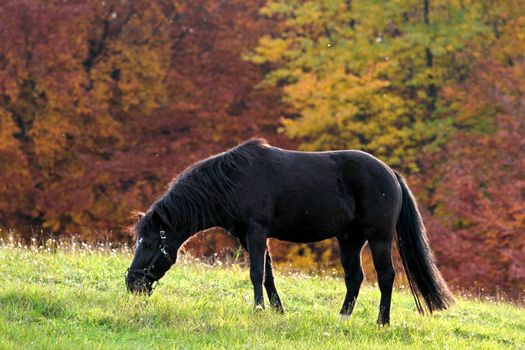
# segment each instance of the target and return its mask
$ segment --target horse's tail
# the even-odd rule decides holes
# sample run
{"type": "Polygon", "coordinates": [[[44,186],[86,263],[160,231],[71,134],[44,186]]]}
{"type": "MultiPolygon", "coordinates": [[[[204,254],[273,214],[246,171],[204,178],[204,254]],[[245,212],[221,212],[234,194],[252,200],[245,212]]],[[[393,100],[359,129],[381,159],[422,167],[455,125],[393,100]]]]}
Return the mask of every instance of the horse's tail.
{"type": "Polygon", "coordinates": [[[454,303],[454,299],[445,282],[435,264],[434,258],[429,244],[425,228],[414,197],[402,176],[396,172],[395,174],[401,187],[402,193],[402,208],[396,226],[398,247],[411,290],[415,300],[418,311],[423,314],[445,309],[454,303]]]}

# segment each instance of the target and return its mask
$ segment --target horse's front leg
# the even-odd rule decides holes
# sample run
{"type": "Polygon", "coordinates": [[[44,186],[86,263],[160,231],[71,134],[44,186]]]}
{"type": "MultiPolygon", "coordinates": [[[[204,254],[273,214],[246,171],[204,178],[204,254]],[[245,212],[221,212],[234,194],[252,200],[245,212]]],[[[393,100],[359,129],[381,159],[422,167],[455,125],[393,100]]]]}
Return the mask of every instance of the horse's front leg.
{"type": "Polygon", "coordinates": [[[264,304],[263,289],[265,257],[267,235],[262,226],[257,223],[251,222],[246,234],[246,241],[249,255],[250,267],[250,276],[254,289],[254,293],[255,309],[264,309],[264,304]]]}
{"type": "Polygon", "coordinates": [[[284,309],[281,301],[275,286],[274,279],[272,271],[272,263],[269,249],[267,246],[265,261],[265,274],[264,283],[271,306],[279,313],[284,313],[284,309]]]}

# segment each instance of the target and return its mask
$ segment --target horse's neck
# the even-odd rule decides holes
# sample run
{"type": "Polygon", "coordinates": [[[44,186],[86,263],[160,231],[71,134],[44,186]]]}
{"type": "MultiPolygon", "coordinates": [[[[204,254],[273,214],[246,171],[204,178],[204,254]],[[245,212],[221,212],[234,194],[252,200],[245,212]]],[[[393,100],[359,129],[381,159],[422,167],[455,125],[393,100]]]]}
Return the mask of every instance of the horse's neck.
{"type": "Polygon", "coordinates": [[[208,215],[203,215],[199,217],[198,222],[190,224],[183,235],[185,235],[184,242],[193,236],[198,233],[215,227],[219,227],[228,230],[228,227],[232,226],[234,219],[233,217],[227,210],[218,208],[215,212],[216,213],[213,218],[208,215]]]}
{"type": "MultiPolygon", "coordinates": [[[[186,222],[179,223],[179,227],[177,231],[179,235],[180,246],[187,240],[196,234],[214,227],[221,227],[225,229],[233,223],[234,219],[233,209],[222,207],[220,203],[215,202],[211,205],[217,206],[212,208],[206,208],[206,205],[202,205],[202,203],[194,203],[188,204],[188,207],[196,211],[191,213],[181,219],[186,222]]],[[[208,205],[210,205],[213,201],[209,201],[208,205]]]]}
{"type": "Polygon", "coordinates": [[[220,226],[213,219],[206,216],[202,217],[199,217],[198,222],[194,222],[186,224],[184,228],[177,230],[178,242],[182,245],[186,241],[193,236],[198,233],[206,230],[213,227],[220,226]]]}

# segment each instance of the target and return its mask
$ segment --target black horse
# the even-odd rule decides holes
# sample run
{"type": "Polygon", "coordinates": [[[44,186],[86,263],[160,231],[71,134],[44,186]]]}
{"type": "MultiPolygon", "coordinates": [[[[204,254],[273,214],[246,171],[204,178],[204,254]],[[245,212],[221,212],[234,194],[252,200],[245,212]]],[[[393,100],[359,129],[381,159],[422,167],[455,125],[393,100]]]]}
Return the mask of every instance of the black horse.
{"type": "Polygon", "coordinates": [[[381,294],[378,324],[389,324],[391,297],[395,274],[391,258],[392,242],[396,231],[399,250],[418,311],[423,313],[446,309],[454,300],[435,264],[422,220],[414,198],[403,178],[378,159],[362,151],[301,152],[285,150],[268,145],[264,140],[252,139],[228,151],[198,162],[174,179],[169,188],[149,209],[134,227],[137,240],[135,255],[128,272],[126,280],[129,291],[151,294],[153,282],[159,280],[175,262],[179,247],[197,232],[212,227],[221,227],[237,238],[249,254],[250,276],[254,289],[255,308],[264,308],[263,285],[266,289],[271,306],[282,313],[283,307],[274,283],[271,260],[267,245],[268,237],[294,242],[315,242],[334,237],[338,239],[347,292],[340,313],[344,318],[352,313],[363,277],[360,255],[366,241],[370,245],[381,294]]]}

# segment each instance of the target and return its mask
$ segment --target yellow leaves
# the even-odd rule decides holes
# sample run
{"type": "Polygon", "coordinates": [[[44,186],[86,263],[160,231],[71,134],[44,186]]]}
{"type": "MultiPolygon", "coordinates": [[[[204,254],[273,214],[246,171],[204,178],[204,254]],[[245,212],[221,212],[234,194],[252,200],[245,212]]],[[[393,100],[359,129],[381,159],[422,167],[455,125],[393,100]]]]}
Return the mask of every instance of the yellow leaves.
{"type": "MultiPolygon", "coordinates": [[[[28,186],[29,173],[27,167],[26,159],[20,149],[21,145],[14,135],[19,131],[16,125],[13,121],[10,115],[4,108],[0,107],[0,194],[10,193],[10,198],[14,201],[16,197],[21,197],[22,190],[18,187],[28,186]],[[15,178],[17,182],[6,181],[6,179],[15,178]]],[[[4,204],[0,203],[0,211],[3,207],[13,204],[5,202],[4,204]]]]}
{"type": "Polygon", "coordinates": [[[90,71],[90,76],[93,86],[90,92],[91,99],[98,107],[108,111],[112,114],[116,112],[115,108],[117,105],[120,112],[142,114],[146,115],[166,101],[167,95],[165,77],[170,63],[170,44],[169,31],[158,29],[170,26],[158,5],[152,4],[144,8],[140,16],[131,17],[128,23],[122,26],[122,35],[102,44],[106,45],[106,52],[90,71]]]}
{"type": "Polygon", "coordinates": [[[132,108],[141,107],[145,113],[148,113],[165,101],[166,93],[164,83],[165,71],[166,67],[163,64],[161,56],[162,52],[158,52],[147,48],[140,48],[133,50],[120,50],[121,53],[118,61],[115,65],[119,67],[121,74],[118,81],[118,87],[122,95],[122,109],[127,112],[132,108]]]}
{"type": "Polygon", "coordinates": [[[276,62],[280,60],[285,52],[289,47],[287,41],[283,39],[273,39],[266,35],[261,37],[259,41],[259,45],[256,49],[254,54],[249,54],[245,55],[246,58],[257,64],[262,64],[268,62],[276,62]]]}
{"type": "MultiPolygon", "coordinates": [[[[2,81],[0,89],[4,95],[10,97],[11,101],[16,102],[17,99],[19,94],[19,88],[16,83],[16,80],[12,78],[10,72],[0,72],[0,80],[2,81]]],[[[9,62],[8,58],[5,62],[9,62]]]]}
{"type": "Polygon", "coordinates": [[[500,39],[493,49],[493,55],[501,62],[508,62],[509,58],[511,60],[520,59],[525,51],[525,15],[522,11],[522,15],[508,20],[507,24],[501,28],[500,39]]]}
{"type": "Polygon", "coordinates": [[[19,144],[17,140],[13,136],[18,130],[16,126],[11,118],[9,113],[4,109],[0,107],[0,152],[8,150],[13,150],[18,148],[19,144]]]}
{"type": "Polygon", "coordinates": [[[286,256],[286,260],[291,262],[295,268],[306,270],[309,269],[316,263],[315,256],[309,246],[305,244],[296,244],[291,247],[286,256]]]}
{"type": "Polygon", "coordinates": [[[415,169],[414,156],[422,144],[446,140],[438,129],[430,125],[439,115],[439,90],[455,78],[454,74],[470,63],[467,59],[456,61],[454,55],[462,51],[473,38],[486,37],[486,29],[479,20],[481,7],[443,1],[433,2],[428,14],[429,22],[424,18],[421,3],[413,0],[401,0],[390,2],[348,1],[313,1],[291,2],[277,0],[268,2],[267,13],[283,16],[286,30],[277,38],[263,37],[252,61],[256,63],[272,62],[277,68],[267,75],[266,82],[284,84],[285,100],[301,117],[283,121],[283,130],[289,137],[303,140],[302,149],[360,148],[371,152],[394,165],[404,164],[407,169],[415,169]],[[419,7],[421,11],[413,11],[419,7]]]}
{"type": "Polygon", "coordinates": [[[67,143],[67,139],[66,135],[75,127],[69,123],[70,122],[59,113],[55,112],[49,112],[44,115],[36,119],[30,132],[29,135],[33,140],[35,153],[38,157],[39,164],[49,167],[52,166],[55,160],[57,154],[63,153],[67,143]]]}
{"type": "MultiPolygon", "coordinates": [[[[313,140],[308,144],[303,144],[302,149],[309,150],[319,149],[358,148],[367,150],[384,157],[388,157],[392,150],[409,141],[406,130],[400,127],[403,123],[403,116],[408,110],[403,100],[397,96],[389,92],[390,82],[379,77],[389,68],[389,62],[382,62],[376,65],[371,65],[359,76],[346,72],[343,66],[337,66],[320,76],[313,73],[303,73],[297,70],[295,75],[296,83],[285,87],[286,99],[294,109],[301,111],[301,118],[292,120],[283,119],[284,130],[289,137],[296,138],[307,138],[313,140]]],[[[395,163],[400,161],[397,155],[389,159],[395,163]]]]}
{"type": "MultiPolygon", "coordinates": [[[[0,93],[4,95],[0,107],[0,195],[5,198],[27,198],[32,203],[10,204],[7,209],[29,208],[27,214],[53,231],[58,231],[70,224],[89,224],[97,210],[92,208],[97,189],[104,193],[103,183],[113,182],[107,167],[109,162],[122,155],[123,148],[136,140],[124,140],[125,133],[130,133],[167,100],[166,79],[173,55],[172,20],[168,11],[155,2],[145,3],[114,2],[108,7],[98,2],[82,4],[67,4],[52,2],[48,4],[18,4],[14,0],[8,11],[0,11],[0,20],[10,30],[0,33],[1,42],[0,93]],[[24,187],[23,191],[16,186],[24,187]]],[[[102,209],[106,214],[113,209],[107,207],[102,209]]],[[[0,211],[7,208],[0,203],[0,211]]],[[[106,204],[115,198],[106,198],[106,204]]]]}

